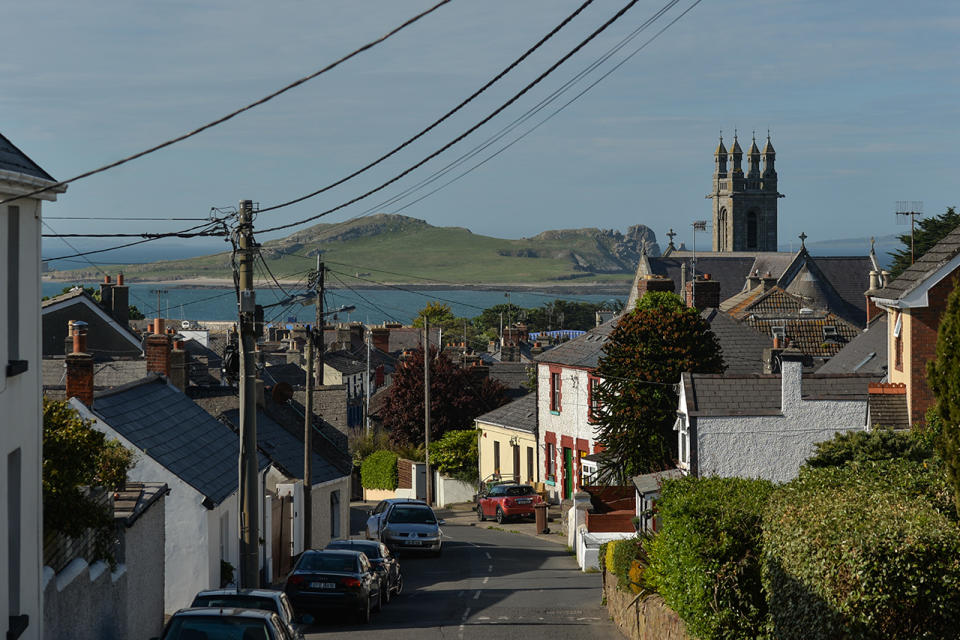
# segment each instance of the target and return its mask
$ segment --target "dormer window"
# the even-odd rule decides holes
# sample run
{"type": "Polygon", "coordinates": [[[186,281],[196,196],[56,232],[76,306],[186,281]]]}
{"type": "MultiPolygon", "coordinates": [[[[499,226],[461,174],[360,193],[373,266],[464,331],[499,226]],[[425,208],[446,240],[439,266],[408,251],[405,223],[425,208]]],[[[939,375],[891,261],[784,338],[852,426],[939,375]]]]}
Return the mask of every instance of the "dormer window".
{"type": "Polygon", "coordinates": [[[829,325],[825,325],[822,329],[824,341],[835,341],[839,340],[839,335],[836,326],[829,325]]]}
{"type": "Polygon", "coordinates": [[[771,333],[773,338],[781,340],[781,341],[785,339],[785,326],[771,326],[771,333]]]}

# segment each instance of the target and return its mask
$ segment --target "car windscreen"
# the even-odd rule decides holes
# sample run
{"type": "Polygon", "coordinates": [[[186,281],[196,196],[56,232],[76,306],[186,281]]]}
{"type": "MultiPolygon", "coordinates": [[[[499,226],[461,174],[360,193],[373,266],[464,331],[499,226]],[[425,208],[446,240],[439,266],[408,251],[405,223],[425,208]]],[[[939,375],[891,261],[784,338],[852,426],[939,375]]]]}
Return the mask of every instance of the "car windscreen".
{"type": "Polygon", "coordinates": [[[191,606],[198,607],[247,608],[265,610],[280,613],[278,609],[277,602],[272,598],[240,594],[231,594],[227,595],[198,595],[194,600],[191,606]]]}
{"type": "Polygon", "coordinates": [[[436,524],[437,521],[431,509],[427,508],[401,507],[396,507],[389,513],[388,522],[398,524],[436,524]]]}
{"type": "Polygon", "coordinates": [[[172,618],[166,634],[162,637],[166,640],[193,640],[201,638],[207,640],[269,640],[273,639],[266,621],[262,619],[227,616],[184,616],[172,618]]]}
{"type": "Polygon", "coordinates": [[[359,551],[363,552],[369,559],[380,559],[380,552],[379,545],[375,543],[372,544],[360,542],[332,542],[325,547],[328,549],[343,549],[359,551]]]}
{"type": "Polygon", "coordinates": [[[533,495],[534,493],[533,487],[529,486],[512,486],[506,488],[506,496],[520,496],[533,495]]]}
{"type": "Polygon", "coordinates": [[[357,573],[357,557],[350,555],[311,553],[301,559],[298,569],[310,571],[328,571],[357,573]]]}

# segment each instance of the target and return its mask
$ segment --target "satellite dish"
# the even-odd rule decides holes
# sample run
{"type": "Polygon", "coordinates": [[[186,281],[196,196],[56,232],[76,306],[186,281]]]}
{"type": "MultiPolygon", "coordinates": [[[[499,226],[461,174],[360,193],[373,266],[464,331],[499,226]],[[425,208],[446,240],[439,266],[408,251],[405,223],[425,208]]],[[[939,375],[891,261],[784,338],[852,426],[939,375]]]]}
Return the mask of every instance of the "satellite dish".
{"type": "Polygon", "coordinates": [[[293,388],[288,382],[278,382],[273,388],[271,396],[274,403],[279,404],[286,404],[293,396],[293,388]]]}

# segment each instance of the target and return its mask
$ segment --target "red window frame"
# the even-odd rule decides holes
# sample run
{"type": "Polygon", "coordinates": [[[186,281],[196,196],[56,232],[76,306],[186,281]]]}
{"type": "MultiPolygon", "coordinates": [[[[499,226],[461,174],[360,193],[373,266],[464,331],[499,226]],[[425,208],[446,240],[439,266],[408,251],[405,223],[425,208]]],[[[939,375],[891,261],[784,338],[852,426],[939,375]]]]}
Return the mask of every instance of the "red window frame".
{"type": "Polygon", "coordinates": [[[562,368],[551,366],[549,370],[550,374],[550,391],[549,406],[551,412],[558,413],[562,412],[562,368]]]}
{"type": "Polygon", "coordinates": [[[587,396],[588,422],[595,423],[599,414],[600,403],[595,396],[595,392],[600,383],[600,378],[592,374],[588,374],[587,396]]]}
{"type": "Polygon", "coordinates": [[[545,480],[554,479],[554,481],[556,477],[555,459],[556,453],[556,434],[552,432],[544,432],[544,444],[545,480]]]}

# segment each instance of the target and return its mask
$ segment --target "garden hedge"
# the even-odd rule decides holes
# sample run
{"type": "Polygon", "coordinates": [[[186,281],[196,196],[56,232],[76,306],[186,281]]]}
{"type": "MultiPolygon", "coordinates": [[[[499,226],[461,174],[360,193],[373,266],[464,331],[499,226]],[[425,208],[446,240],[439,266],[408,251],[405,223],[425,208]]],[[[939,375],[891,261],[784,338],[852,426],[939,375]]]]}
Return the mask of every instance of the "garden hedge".
{"type": "Polygon", "coordinates": [[[605,568],[613,575],[617,577],[618,589],[626,591],[631,589],[631,578],[630,571],[637,558],[642,555],[642,538],[637,538],[610,541],[601,546],[603,557],[601,561],[601,568],[605,568]]]}
{"type": "Polygon", "coordinates": [[[395,490],[398,485],[398,472],[397,467],[398,455],[392,451],[384,450],[379,450],[366,457],[361,464],[361,485],[366,489],[372,489],[395,490]]]}
{"type": "Polygon", "coordinates": [[[684,621],[690,634],[702,640],[721,638],[755,638],[761,635],[766,623],[766,601],[761,588],[760,547],[762,517],[766,503],[775,487],[769,481],[734,478],[704,478],[687,477],[664,482],[657,508],[662,522],[661,530],[648,545],[649,563],[645,577],[646,585],[660,593],[666,602],[684,621]]]}
{"type": "Polygon", "coordinates": [[[908,639],[956,638],[960,629],[960,531],[942,463],[896,460],[879,462],[853,463],[841,467],[803,468],[798,478],[779,489],[771,498],[763,525],[763,584],[767,595],[772,638],[787,640],[795,638],[908,639]]]}

